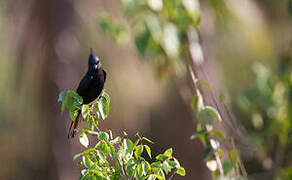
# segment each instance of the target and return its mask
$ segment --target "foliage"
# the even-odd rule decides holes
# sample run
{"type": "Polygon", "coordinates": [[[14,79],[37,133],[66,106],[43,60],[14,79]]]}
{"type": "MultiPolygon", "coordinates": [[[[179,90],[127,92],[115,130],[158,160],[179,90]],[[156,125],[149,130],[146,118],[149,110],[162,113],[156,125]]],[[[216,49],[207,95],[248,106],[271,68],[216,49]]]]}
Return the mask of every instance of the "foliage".
{"type": "Polygon", "coordinates": [[[241,164],[240,159],[239,153],[236,151],[230,150],[228,156],[223,159],[223,155],[222,150],[220,147],[220,141],[224,141],[225,137],[223,133],[219,130],[214,127],[214,120],[220,121],[221,123],[222,119],[218,111],[213,107],[204,104],[203,96],[202,96],[200,91],[198,87],[201,84],[205,85],[206,82],[202,83],[202,80],[199,81],[194,78],[194,82],[197,90],[196,95],[192,98],[191,106],[196,114],[199,116],[200,121],[197,125],[197,131],[189,138],[192,140],[198,137],[205,147],[204,153],[203,154],[203,158],[208,168],[212,172],[215,179],[222,178],[228,178],[226,179],[235,178],[242,178],[240,174],[242,174],[238,170],[241,164]]]}
{"type": "Polygon", "coordinates": [[[286,56],[281,59],[280,63],[278,76],[274,75],[263,65],[259,63],[253,64],[252,69],[256,76],[256,81],[252,87],[238,97],[238,106],[242,115],[248,121],[243,121],[248,128],[248,133],[253,143],[264,157],[264,159],[259,161],[259,167],[264,170],[268,170],[275,171],[274,175],[277,177],[282,174],[284,179],[291,179],[292,170],[291,161],[291,156],[289,152],[292,148],[291,140],[292,124],[292,103],[291,99],[292,95],[291,63],[292,61],[290,56],[286,56]],[[260,162],[266,159],[269,159],[271,163],[264,165],[264,162],[260,162]],[[277,168],[275,170],[273,164],[277,164],[277,168]]]}
{"type": "MultiPolygon", "coordinates": [[[[130,33],[128,34],[133,36],[128,39],[133,39],[135,45],[141,59],[145,60],[152,64],[159,76],[162,77],[169,74],[170,71],[181,72],[185,68],[184,64],[188,62],[188,54],[189,49],[187,45],[190,43],[195,43],[195,47],[200,52],[202,47],[197,43],[198,39],[196,29],[199,25],[200,19],[199,2],[196,0],[182,0],[180,1],[174,0],[121,0],[124,8],[126,17],[130,25],[130,33]],[[196,37],[189,39],[188,34],[190,31],[195,32],[196,37]]],[[[119,27],[120,25],[113,20],[107,20],[110,27],[119,27]]],[[[104,31],[112,37],[115,37],[115,33],[110,33],[106,30],[104,31]]],[[[104,30],[104,21],[100,21],[100,25],[104,30]]]]}
{"type": "Polygon", "coordinates": [[[157,155],[153,160],[151,149],[149,145],[154,143],[150,140],[137,134],[137,140],[133,141],[128,138],[125,132],[123,136],[114,137],[109,129],[108,132],[99,130],[98,126],[101,120],[105,120],[109,114],[110,97],[107,93],[103,92],[102,96],[94,103],[90,105],[86,105],[82,104],[82,98],[75,91],[69,90],[60,92],[58,101],[62,102],[61,109],[61,113],[67,108],[69,111],[71,119],[74,121],[79,110],[81,111],[83,122],[85,122],[87,126],[83,126],[80,130],[79,139],[82,145],[88,149],[75,155],[73,159],[80,159],[78,163],[83,169],[80,176],[79,180],[96,179],[116,180],[123,179],[135,179],[140,180],[145,179],[152,180],[157,179],[162,180],[167,179],[167,175],[171,175],[178,174],[185,177],[185,170],[174,156],[172,148],[167,149],[164,153],[157,155]],[[89,142],[88,135],[94,136],[98,142],[93,146],[89,147],[89,142]],[[147,158],[143,157],[143,152],[147,153],[147,158]],[[146,159],[151,159],[151,161],[147,161],[146,159]]]}
{"type": "MultiPolygon", "coordinates": [[[[179,72],[182,70],[186,71],[188,64],[203,62],[203,55],[201,47],[199,43],[199,34],[197,29],[200,22],[200,5],[198,0],[121,0],[125,10],[125,14],[129,22],[132,38],[141,58],[151,63],[160,76],[164,76],[171,72],[179,72]]],[[[194,79],[194,83],[196,87],[196,94],[193,98],[192,107],[199,117],[201,121],[197,126],[197,131],[191,137],[191,139],[199,138],[206,148],[202,158],[206,161],[207,167],[213,172],[214,178],[222,178],[229,175],[234,174],[233,177],[240,177],[240,172],[234,173],[235,169],[238,169],[238,165],[240,161],[238,152],[229,151],[229,158],[222,164],[223,154],[219,146],[219,140],[224,140],[225,138],[223,133],[213,127],[213,119],[217,119],[220,123],[222,119],[216,108],[204,104],[203,98],[197,85],[203,85],[210,89],[209,85],[202,80],[194,79]]],[[[220,3],[216,1],[210,1],[214,6],[219,7],[220,3]]],[[[223,6],[220,6],[222,10],[223,11],[223,6]]],[[[103,26],[103,21],[100,25],[103,26]]],[[[113,32],[111,35],[114,36],[113,32]]]]}

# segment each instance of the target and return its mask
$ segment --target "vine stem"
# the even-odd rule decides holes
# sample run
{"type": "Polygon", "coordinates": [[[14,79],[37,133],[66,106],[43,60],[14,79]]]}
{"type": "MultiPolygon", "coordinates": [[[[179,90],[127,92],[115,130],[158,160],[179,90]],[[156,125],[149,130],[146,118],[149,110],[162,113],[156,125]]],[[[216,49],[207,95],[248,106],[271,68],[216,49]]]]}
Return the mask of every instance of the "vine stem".
{"type": "Polygon", "coordinates": [[[221,160],[217,151],[214,152],[214,153],[218,167],[220,174],[221,175],[223,176],[224,174],[224,172],[221,160]]]}
{"type": "MultiPolygon", "coordinates": [[[[214,153],[218,167],[220,174],[221,175],[223,176],[224,174],[224,172],[221,160],[217,151],[214,152],[214,153]]],[[[192,79],[197,93],[200,93],[200,89],[199,91],[198,87],[196,87],[196,80],[194,72],[191,65],[189,64],[188,66],[190,74],[192,79]]]]}
{"type": "MultiPolygon", "coordinates": [[[[247,172],[242,162],[240,157],[238,157],[238,165],[240,169],[243,176],[246,177],[247,177],[247,172]]],[[[236,149],[234,139],[232,136],[231,141],[231,142],[233,149],[235,149],[237,152],[237,147],[236,149]]]]}

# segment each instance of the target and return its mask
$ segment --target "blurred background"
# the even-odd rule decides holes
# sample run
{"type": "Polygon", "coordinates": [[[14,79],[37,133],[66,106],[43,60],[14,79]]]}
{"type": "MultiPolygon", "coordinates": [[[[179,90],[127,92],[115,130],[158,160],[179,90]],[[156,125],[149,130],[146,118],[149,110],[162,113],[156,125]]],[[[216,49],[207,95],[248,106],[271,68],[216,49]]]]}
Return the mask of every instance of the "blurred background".
{"type": "MultiPolygon", "coordinates": [[[[25,179],[58,179],[63,180],[78,179],[80,171],[76,163],[72,161],[73,154],[83,150],[77,139],[67,140],[67,132],[71,122],[67,113],[60,114],[60,105],[57,101],[59,91],[67,89],[76,89],[81,78],[87,72],[87,63],[90,47],[99,56],[107,73],[106,91],[111,95],[110,116],[103,124],[103,129],[111,129],[116,136],[126,130],[132,137],[138,132],[154,141],[154,155],[159,153],[170,147],[174,148],[175,156],[186,169],[186,177],[176,177],[172,179],[198,179],[203,180],[212,178],[202,159],[203,146],[198,140],[192,141],[188,139],[195,130],[196,118],[190,107],[190,100],[193,94],[192,86],[184,60],[168,61],[156,61],[160,57],[153,59],[141,55],[141,42],[143,47],[143,38],[134,38],[135,32],[131,27],[131,18],[125,17],[124,4],[131,1],[97,0],[49,0],[16,0],[12,1],[0,0],[0,154],[0,179],[10,180],[25,179]],[[123,33],[113,37],[107,33],[106,23],[101,17],[109,16],[124,27],[123,33]]],[[[292,0],[277,1],[269,0],[246,0],[242,1],[230,0],[221,1],[217,0],[199,1],[194,0],[190,5],[200,9],[199,42],[199,55],[203,56],[204,62],[203,74],[218,99],[224,99],[236,120],[232,122],[223,121],[222,130],[228,135],[236,137],[243,162],[251,179],[292,179],[291,122],[292,75],[291,71],[292,31],[292,0]]],[[[156,10],[167,1],[149,0],[151,7],[156,10]]],[[[169,43],[171,53],[175,40],[164,41],[167,56],[169,43]]],[[[220,105],[219,110],[228,108],[220,105]]]]}

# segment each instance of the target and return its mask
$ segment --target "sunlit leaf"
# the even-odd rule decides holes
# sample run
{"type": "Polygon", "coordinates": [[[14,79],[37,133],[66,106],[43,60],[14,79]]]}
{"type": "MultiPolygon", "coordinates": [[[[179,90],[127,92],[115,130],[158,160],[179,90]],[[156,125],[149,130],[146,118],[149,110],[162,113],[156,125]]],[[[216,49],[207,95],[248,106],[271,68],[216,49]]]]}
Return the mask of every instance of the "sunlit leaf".
{"type": "Polygon", "coordinates": [[[210,114],[211,116],[215,118],[219,121],[220,121],[221,123],[222,119],[218,111],[214,108],[210,106],[205,106],[202,111],[202,112],[206,112],[210,114]]]}
{"type": "Polygon", "coordinates": [[[101,116],[104,121],[108,116],[109,114],[109,101],[105,98],[101,97],[97,102],[97,109],[101,116]]]}
{"type": "Polygon", "coordinates": [[[219,148],[220,144],[217,140],[211,139],[210,140],[210,144],[213,149],[216,150],[219,148]]]}
{"type": "Polygon", "coordinates": [[[170,169],[169,165],[167,161],[165,161],[162,163],[162,167],[165,173],[168,174],[169,173],[169,169],[170,169]]]}
{"type": "Polygon", "coordinates": [[[81,156],[83,155],[83,153],[79,153],[74,155],[73,160],[75,160],[81,156]]]}
{"type": "Polygon", "coordinates": [[[79,140],[81,144],[85,147],[88,147],[89,143],[89,141],[87,135],[85,133],[81,133],[79,136],[79,140]]]}
{"type": "Polygon", "coordinates": [[[102,131],[98,133],[98,139],[100,140],[104,140],[108,141],[109,140],[109,136],[108,133],[102,131]]]}
{"type": "Polygon", "coordinates": [[[83,164],[86,166],[84,167],[90,168],[92,166],[92,162],[87,156],[83,156],[82,158],[83,164]]]}
{"type": "Polygon", "coordinates": [[[196,82],[198,84],[202,86],[208,88],[206,89],[211,90],[211,88],[208,82],[205,81],[201,79],[197,79],[196,82]]]}
{"type": "Polygon", "coordinates": [[[124,139],[123,142],[124,147],[127,152],[132,152],[133,150],[133,142],[129,139],[124,139]]]}
{"type": "Polygon", "coordinates": [[[136,159],[140,159],[139,158],[141,155],[143,151],[143,146],[142,145],[138,145],[135,150],[134,154],[135,154],[136,159]]]}
{"type": "Polygon", "coordinates": [[[155,157],[157,160],[163,161],[169,158],[169,157],[163,154],[160,154],[155,157]]]}
{"type": "Polygon", "coordinates": [[[220,131],[215,129],[212,129],[211,132],[212,135],[214,135],[222,140],[226,139],[225,138],[224,134],[220,131]]]}
{"type": "Polygon", "coordinates": [[[164,26],[163,33],[163,37],[162,46],[168,56],[168,57],[173,58],[177,58],[178,54],[179,54],[179,50],[180,44],[179,39],[177,34],[177,30],[176,26],[172,23],[168,23],[164,26]]]}
{"type": "Polygon", "coordinates": [[[206,129],[203,129],[203,130],[195,132],[190,138],[192,140],[198,137],[203,134],[206,134],[207,133],[206,129]]]}
{"type": "Polygon", "coordinates": [[[206,166],[207,166],[209,170],[213,171],[217,170],[217,162],[215,160],[211,160],[206,162],[206,166]]]}
{"type": "Polygon", "coordinates": [[[164,155],[168,156],[166,157],[171,157],[173,152],[173,150],[174,149],[171,148],[167,149],[164,153],[164,155]]]}
{"type": "Polygon", "coordinates": [[[152,158],[151,155],[151,150],[149,146],[148,145],[144,145],[145,148],[149,157],[152,158]]]}
{"type": "Polygon", "coordinates": [[[154,144],[154,142],[145,137],[142,137],[142,139],[143,139],[153,144],[154,144]]]}
{"type": "Polygon", "coordinates": [[[156,174],[150,174],[153,176],[157,178],[159,179],[157,180],[163,180],[165,179],[161,176],[156,174]]]}
{"type": "Polygon", "coordinates": [[[140,176],[141,177],[143,172],[142,165],[141,161],[140,164],[139,162],[137,166],[137,170],[138,176],[140,176]]]}
{"type": "Polygon", "coordinates": [[[82,113],[83,120],[88,121],[89,115],[89,106],[87,105],[83,105],[81,111],[81,115],[82,113]]]}
{"type": "Polygon", "coordinates": [[[177,167],[177,169],[176,173],[182,176],[185,176],[186,173],[184,168],[182,167],[177,167]]]}
{"type": "Polygon", "coordinates": [[[178,162],[173,161],[169,160],[171,161],[168,161],[169,166],[172,168],[178,167],[180,166],[176,163],[178,162]]]}
{"type": "Polygon", "coordinates": [[[134,161],[130,160],[129,160],[125,167],[126,173],[130,178],[132,178],[135,172],[136,163],[134,161]]]}

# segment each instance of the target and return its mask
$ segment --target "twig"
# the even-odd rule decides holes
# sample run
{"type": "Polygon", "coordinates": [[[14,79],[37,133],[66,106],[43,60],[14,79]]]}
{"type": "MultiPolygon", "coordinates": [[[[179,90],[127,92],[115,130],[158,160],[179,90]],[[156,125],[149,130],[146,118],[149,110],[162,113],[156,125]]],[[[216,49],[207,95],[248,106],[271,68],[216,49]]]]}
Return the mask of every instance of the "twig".
{"type": "Polygon", "coordinates": [[[222,176],[224,175],[224,172],[221,160],[217,151],[214,152],[214,153],[218,167],[221,177],[222,176]]]}
{"type": "Polygon", "coordinates": [[[173,171],[171,176],[170,176],[168,180],[170,180],[174,177],[175,173],[174,171],[173,171]]]}
{"type": "MultiPolygon", "coordinates": [[[[243,176],[246,177],[247,177],[247,173],[245,168],[242,162],[240,157],[238,157],[237,162],[243,176]]],[[[231,143],[234,150],[237,151],[237,149],[235,145],[234,139],[232,136],[231,141],[231,143]]]]}

